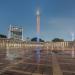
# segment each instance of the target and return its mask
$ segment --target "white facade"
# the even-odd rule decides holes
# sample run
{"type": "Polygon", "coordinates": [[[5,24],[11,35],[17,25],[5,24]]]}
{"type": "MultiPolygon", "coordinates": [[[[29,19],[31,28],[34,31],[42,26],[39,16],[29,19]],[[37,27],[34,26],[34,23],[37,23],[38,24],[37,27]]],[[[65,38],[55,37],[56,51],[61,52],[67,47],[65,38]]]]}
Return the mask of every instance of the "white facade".
{"type": "Polygon", "coordinates": [[[16,39],[23,40],[23,28],[21,27],[16,26],[12,26],[10,25],[8,34],[8,38],[16,39]]]}

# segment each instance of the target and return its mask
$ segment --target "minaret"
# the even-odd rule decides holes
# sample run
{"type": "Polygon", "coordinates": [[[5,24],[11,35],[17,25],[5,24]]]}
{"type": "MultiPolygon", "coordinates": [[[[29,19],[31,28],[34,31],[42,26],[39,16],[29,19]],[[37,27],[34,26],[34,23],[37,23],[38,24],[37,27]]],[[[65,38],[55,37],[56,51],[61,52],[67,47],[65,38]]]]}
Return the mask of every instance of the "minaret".
{"type": "Polygon", "coordinates": [[[36,14],[36,21],[37,29],[36,27],[37,32],[36,30],[37,34],[37,42],[39,42],[39,38],[40,32],[40,13],[39,9],[37,9],[36,14]]]}
{"type": "MultiPolygon", "coordinates": [[[[40,33],[40,13],[39,9],[37,9],[36,14],[36,31],[37,39],[37,43],[41,42],[39,41],[40,33]]],[[[40,61],[40,47],[38,45],[35,50],[36,51],[35,55],[36,59],[36,62],[39,63],[40,61]]]]}

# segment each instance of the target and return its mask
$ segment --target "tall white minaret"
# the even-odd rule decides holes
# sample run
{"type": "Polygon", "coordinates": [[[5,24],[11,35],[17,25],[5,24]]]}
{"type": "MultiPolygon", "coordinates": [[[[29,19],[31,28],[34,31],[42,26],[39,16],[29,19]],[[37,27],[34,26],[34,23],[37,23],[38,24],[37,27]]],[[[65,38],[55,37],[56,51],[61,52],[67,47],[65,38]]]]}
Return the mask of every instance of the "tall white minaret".
{"type": "Polygon", "coordinates": [[[37,38],[37,42],[39,42],[40,30],[40,11],[41,10],[37,9],[36,14],[36,26],[37,38]]]}
{"type": "MultiPolygon", "coordinates": [[[[41,42],[39,41],[40,33],[40,13],[39,9],[37,9],[36,14],[36,29],[37,39],[37,43],[41,42]]],[[[39,63],[40,61],[40,47],[38,45],[35,50],[36,50],[35,56],[36,58],[36,62],[39,63]]],[[[38,69],[39,69],[39,68],[38,67],[38,69]]]]}

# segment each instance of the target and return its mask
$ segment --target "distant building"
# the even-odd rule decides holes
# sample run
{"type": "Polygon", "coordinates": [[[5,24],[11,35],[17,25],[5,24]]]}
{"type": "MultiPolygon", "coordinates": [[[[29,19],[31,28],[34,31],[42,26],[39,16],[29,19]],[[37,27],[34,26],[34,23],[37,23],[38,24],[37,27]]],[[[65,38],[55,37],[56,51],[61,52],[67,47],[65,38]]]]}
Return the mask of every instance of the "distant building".
{"type": "Polygon", "coordinates": [[[56,50],[60,51],[59,50],[71,53],[74,49],[75,51],[75,41],[71,41],[57,42],[49,42],[51,41],[45,42],[38,42],[40,43],[29,41],[31,42],[28,42],[20,40],[10,39],[4,38],[0,38],[0,56],[1,58],[0,59],[5,58],[6,58],[10,60],[17,58],[24,58],[24,57],[27,53],[31,51],[35,51],[35,50],[38,46],[41,50],[46,51],[44,50],[51,51],[58,51],[56,50]]]}
{"type": "Polygon", "coordinates": [[[10,25],[9,29],[8,38],[14,39],[23,40],[23,28],[21,27],[16,26],[12,26],[10,25]]]}

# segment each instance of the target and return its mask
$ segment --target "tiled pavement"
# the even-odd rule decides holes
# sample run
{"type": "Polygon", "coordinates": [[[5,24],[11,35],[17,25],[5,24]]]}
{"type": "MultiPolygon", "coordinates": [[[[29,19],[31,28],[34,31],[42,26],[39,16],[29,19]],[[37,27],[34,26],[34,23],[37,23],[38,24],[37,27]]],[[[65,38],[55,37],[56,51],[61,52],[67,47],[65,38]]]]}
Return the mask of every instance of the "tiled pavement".
{"type": "Polygon", "coordinates": [[[11,64],[5,62],[8,60],[2,61],[0,59],[0,72],[1,74],[0,75],[75,75],[75,59],[70,57],[72,56],[70,55],[68,55],[64,53],[64,54],[48,52],[48,54],[46,51],[42,51],[40,55],[40,62],[38,63],[36,63],[35,52],[33,52],[33,53],[28,55],[27,57],[23,58],[23,60],[19,60],[18,62],[14,63],[9,63],[11,64]]]}

